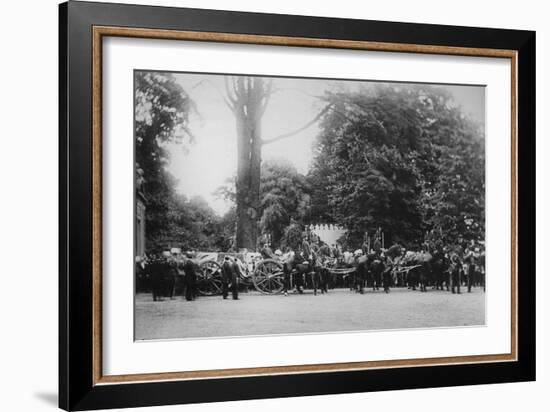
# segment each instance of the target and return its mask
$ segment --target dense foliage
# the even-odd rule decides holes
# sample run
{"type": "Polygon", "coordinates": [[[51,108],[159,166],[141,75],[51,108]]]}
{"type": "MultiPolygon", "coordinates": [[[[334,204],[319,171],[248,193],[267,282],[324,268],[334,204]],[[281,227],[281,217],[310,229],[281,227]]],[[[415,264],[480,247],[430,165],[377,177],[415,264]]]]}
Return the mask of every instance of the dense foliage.
{"type": "Polygon", "coordinates": [[[171,247],[182,247],[186,249],[212,249],[226,246],[226,241],[223,236],[224,223],[203,199],[197,198],[188,199],[184,196],[176,194],[175,188],[178,181],[165,169],[170,160],[167,145],[171,143],[177,143],[185,147],[194,141],[188,129],[189,114],[194,105],[190,98],[171,74],[146,72],[135,72],[135,112],[136,168],[141,169],[144,183],[142,188],[146,201],[146,234],[147,241],[146,250],[150,252],[158,251],[171,247]]]}
{"type": "MultiPolygon", "coordinates": [[[[326,92],[322,98],[327,105],[321,116],[320,133],[314,143],[312,165],[307,175],[300,174],[293,165],[284,160],[262,161],[256,222],[260,233],[267,235],[275,247],[289,246],[296,247],[300,239],[303,224],[334,223],[345,227],[349,232],[343,242],[354,249],[363,242],[365,232],[372,234],[379,228],[385,233],[386,245],[398,242],[408,247],[418,247],[427,240],[451,243],[484,237],[484,131],[469,120],[455,104],[450,94],[440,88],[423,85],[378,84],[350,90],[339,89],[326,92]]],[[[188,128],[189,114],[194,104],[172,75],[138,71],[136,77],[136,162],[145,182],[147,250],[152,251],[175,246],[190,249],[225,251],[236,246],[235,233],[238,226],[236,175],[217,190],[217,195],[233,204],[225,216],[218,216],[203,198],[187,198],[174,192],[177,182],[166,169],[169,159],[167,144],[179,143],[184,149],[194,142],[188,128]]]]}
{"type": "Polygon", "coordinates": [[[260,199],[261,216],[260,221],[260,226],[262,233],[271,235],[271,242],[275,245],[279,244],[284,233],[286,227],[290,225],[291,221],[302,221],[311,205],[308,183],[305,176],[298,173],[295,167],[286,161],[282,160],[263,162],[261,172],[260,199]]]}
{"type": "Polygon", "coordinates": [[[352,92],[330,92],[324,97],[333,108],[323,119],[321,133],[315,147],[315,162],[308,176],[314,187],[313,193],[328,193],[328,196],[314,195],[312,199],[320,199],[313,210],[316,217],[330,219],[344,225],[349,231],[348,242],[359,245],[365,232],[372,233],[379,227],[385,232],[387,242],[400,242],[411,247],[417,247],[425,240],[426,232],[433,231],[446,242],[455,242],[461,239],[478,238],[484,231],[484,154],[483,133],[454,106],[450,95],[441,89],[428,86],[405,86],[396,84],[368,87],[352,92]]]}
{"type": "MultiPolygon", "coordinates": [[[[280,245],[286,229],[292,223],[303,222],[311,206],[310,193],[310,186],[306,176],[300,174],[294,166],[284,159],[271,159],[262,163],[261,170],[260,200],[258,224],[263,240],[269,239],[273,245],[280,245]]],[[[237,221],[235,210],[236,195],[235,190],[235,177],[226,180],[224,185],[220,186],[216,191],[217,196],[224,199],[233,205],[229,212],[221,219],[225,221],[225,232],[224,237],[230,236],[232,230],[234,235],[235,228],[237,221]]]]}

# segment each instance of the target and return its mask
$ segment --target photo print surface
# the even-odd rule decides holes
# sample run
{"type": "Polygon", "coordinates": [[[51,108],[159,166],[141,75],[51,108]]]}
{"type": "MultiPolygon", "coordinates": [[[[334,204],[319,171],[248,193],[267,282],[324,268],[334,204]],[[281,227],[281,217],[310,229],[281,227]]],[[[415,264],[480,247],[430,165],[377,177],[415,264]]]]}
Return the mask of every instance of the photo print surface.
{"type": "Polygon", "coordinates": [[[485,326],[485,86],[477,85],[424,84],[358,80],[278,77],[134,70],[134,137],[135,179],[134,232],[135,268],[134,329],[135,340],[228,337],[395,329],[485,326]]]}

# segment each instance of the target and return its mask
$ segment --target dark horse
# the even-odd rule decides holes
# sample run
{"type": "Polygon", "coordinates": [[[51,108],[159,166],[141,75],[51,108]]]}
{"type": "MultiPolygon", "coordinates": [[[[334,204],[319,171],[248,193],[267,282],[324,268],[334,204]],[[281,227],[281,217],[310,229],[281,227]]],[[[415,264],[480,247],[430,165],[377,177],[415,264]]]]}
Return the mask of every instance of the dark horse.
{"type": "Polygon", "coordinates": [[[307,241],[303,241],[300,249],[286,258],[283,263],[284,283],[283,292],[287,295],[290,288],[291,280],[298,293],[303,294],[304,282],[307,275],[311,276],[312,286],[316,296],[318,287],[322,293],[327,293],[328,274],[328,270],[325,268],[320,255],[311,249],[307,241]]]}
{"type": "Polygon", "coordinates": [[[298,293],[302,294],[304,286],[304,276],[312,270],[313,266],[311,261],[304,256],[303,252],[296,252],[296,253],[289,255],[283,263],[284,283],[283,293],[287,295],[290,288],[291,280],[292,277],[292,284],[295,286],[298,293]]]}
{"type": "Polygon", "coordinates": [[[407,279],[409,287],[415,291],[418,285],[421,292],[426,292],[428,284],[432,275],[432,264],[433,256],[427,252],[418,252],[405,256],[401,264],[412,266],[408,273],[407,279]]]}
{"type": "Polygon", "coordinates": [[[450,263],[449,260],[442,249],[434,250],[431,266],[432,272],[431,280],[436,290],[443,290],[444,284],[447,291],[450,291],[449,270],[450,263]]]}
{"type": "Polygon", "coordinates": [[[370,270],[369,269],[369,260],[367,256],[362,255],[355,257],[354,265],[356,270],[354,276],[354,288],[356,292],[363,294],[365,286],[368,282],[370,270]]]}
{"type": "Polygon", "coordinates": [[[369,282],[373,290],[379,290],[380,286],[382,286],[382,279],[385,268],[384,260],[381,254],[375,252],[370,254],[367,259],[368,264],[369,282]]]}

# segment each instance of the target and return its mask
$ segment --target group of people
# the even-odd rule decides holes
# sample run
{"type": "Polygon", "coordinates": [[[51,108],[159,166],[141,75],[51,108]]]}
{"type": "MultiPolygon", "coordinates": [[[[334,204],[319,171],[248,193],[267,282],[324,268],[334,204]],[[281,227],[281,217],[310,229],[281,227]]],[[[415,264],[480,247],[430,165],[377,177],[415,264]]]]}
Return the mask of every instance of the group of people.
{"type": "Polygon", "coordinates": [[[304,285],[309,274],[310,283],[315,295],[318,289],[321,293],[328,293],[329,283],[333,282],[333,272],[340,269],[350,269],[347,273],[349,278],[348,285],[362,294],[368,281],[376,291],[382,286],[386,292],[389,292],[390,283],[389,278],[390,268],[387,264],[388,257],[384,255],[379,242],[375,242],[374,249],[369,252],[360,248],[353,252],[345,251],[339,244],[330,246],[316,237],[309,238],[304,236],[304,240],[293,249],[288,248],[283,252],[279,250],[273,252],[268,243],[262,244],[261,253],[264,258],[278,260],[283,264],[284,282],[283,292],[287,296],[292,285],[297,293],[303,293],[304,285]]]}
{"type": "MultiPolygon", "coordinates": [[[[173,254],[169,251],[163,251],[148,255],[135,257],[136,290],[142,292],[151,292],[154,301],[161,301],[165,298],[173,298],[179,291],[187,301],[194,301],[199,296],[198,283],[200,273],[199,260],[196,252],[190,251],[183,254],[173,254]]],[[[239,300],[238,280],[240,268],[236,259],[226,255],[221,266],[221,286],[223,299],[227,299],[230,292],[234,300],[239,300]]]]}
{"type": "MultiPolygon", "coordinates": [[[[346,279],[347,286],[361,294],[367,286],[378,291],[381,287],[387,294],[394,285],[426,291],[427,287],[461,293],[461,286],[466,286],[469,293],[475,285],[485,288],[485,255],[482,245],[473,241],[455,247],[445,246],[440,242],[430,245],[427,241],[419,251],[407,250],[397,244],[387,249],[383,249],[379,238],[375,238],[371,250],[369,241],[353,251],[344,249],[339,245],[323,243],[319,238],[304,236],[302,241],[293,248],[285,248],[284,252],[278,249],[273,251],[269,243],[263,242],[260,246],[260,258],[274,260],[281,264],[283,269],[283,292],[286,296],[293,288],[296,293],[303,294],[306,284],[313,289],[314,294],[328,292],[330,286],[334,287],[335,274],[340,274],[340,279],[346,279]]],[[[200,273],[199,261],[195,252],[174,255],[166,251],[136,258],[136,291],[151,291],[155,301],[174,296],[179,291],[190,302],[198,297],[197,283],[200,273]]],[[[239,281],[243,272],[242,261],[228,253],[220,263],[221,271],[221,294],[223,298],[239,299],[239,281]]]]}
{"type": "Polygon", "coordinates": [[[135,261],[136,291],[140,291],[151,292],[154,301],[161,301],[166,297],[173,298],[178,288],[183,289],[183,294],[187,301],[194,301],[198,295],[197,282],[199,267],[194,252],[188,252],[185,254],[176,256],[168,251],[164,251],[142,256],[138,256],[135,261]],[[183,271],[183,276],[179,275],[183,271]]]}
{"type": "Polygon", "coordinates": [[[276,259],[283,263],[284,279],[284,293],[287,294],[292,283],[297,293],[303,293],[304,283],[309,273],[311,286],[315,295],[318,289],[323,293],[328,292],[328,285],[332,280],[331,274],[349,268],[353,269],[346,273],[349,287],[362,294],[366,285],[378,291],[381,286],[387,294],[392,286],[405,286],[411,289],[425,291],[430,286],[436,289],[443,288],[454,293],[461,293],[461,286],[466,286],[469,293],[473,286],[481,286],[485,291],[485,256],[483,245],[473,241],[447,247],[441,242],[431,244],[427,242],[418,251],[408,250],[397,244],[387,249],[383,249],[379,238],[375,238],[370,249],[370,242],[364,242],[359,249],[345,250],[339,245],[330,246],[315,237],[309,238],[304,236],[304,240],[294,250],[272,251],[268,243],[261,244],[261,255],[267,259],[276,259]]]}

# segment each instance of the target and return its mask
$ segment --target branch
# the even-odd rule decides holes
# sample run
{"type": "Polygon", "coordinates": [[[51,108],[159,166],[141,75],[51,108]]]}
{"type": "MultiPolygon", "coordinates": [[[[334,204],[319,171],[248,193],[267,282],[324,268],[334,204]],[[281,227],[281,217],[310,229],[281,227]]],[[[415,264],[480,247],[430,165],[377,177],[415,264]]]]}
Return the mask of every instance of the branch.
{"type": "Polygon", "coordinates": [[[295,135],[304,130],[308,128],[318,121],[326,112],[331,109],[332,105],[329,104],[315,116],[312,120],[301,127],[291,132],[280,135],[270,139],[264,140],[262,142],[263,145],[269,144],[295,135]]]}
{"type": "Polygon", "coordinates": [[[260,111],[262,117],[265,112],[267,107],[272,94],[273,94],[273,84],[272,80],[270,80],[265,88],[263,92],[263,96],[260,100],[259,105],[260,103],[260,111]]]}
{"type": "Polygon", "coordinates": [[[202,80],[195,84],[191,89],[193,90],[200,86],[204,84],[210,85],[219,95],[223,101],[231,111],[235,112],[235,106],[234,101],[230,93],[226,77],[224,77],[224,82],[226,89],[226,95],[224,95],[220,89],[211,81],[207,79],[206,80],[202,80]]]}
{"type": "Polygon", "coordinates": [[[227,96],[225,100],[229,101],[231,104],[232,105],[234,106],[237,100],[236,97],[233,96],[230,90],[228,76],[224,76],[224,84],[226,92],[226,96],[227,96]]]}

